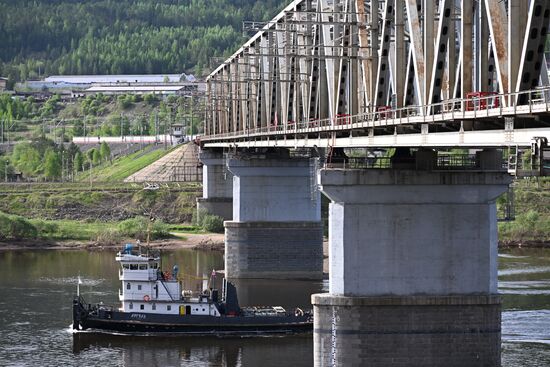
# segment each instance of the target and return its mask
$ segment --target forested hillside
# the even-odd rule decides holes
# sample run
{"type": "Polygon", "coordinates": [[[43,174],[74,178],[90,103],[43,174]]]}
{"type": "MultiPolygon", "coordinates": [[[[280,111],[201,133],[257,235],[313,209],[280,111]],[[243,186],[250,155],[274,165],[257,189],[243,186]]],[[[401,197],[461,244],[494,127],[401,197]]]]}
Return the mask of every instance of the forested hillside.
{"type": "Polygon", "coordinates": [[[0,0],[0,76],[8,76],[11,82],[36,78],[40,76],[57,74],[175,73],[189,71],[199,74],[207,67],[211,56],[227,56],[243,42],[242,20],[270,20],[289,0],[0,0]]]}

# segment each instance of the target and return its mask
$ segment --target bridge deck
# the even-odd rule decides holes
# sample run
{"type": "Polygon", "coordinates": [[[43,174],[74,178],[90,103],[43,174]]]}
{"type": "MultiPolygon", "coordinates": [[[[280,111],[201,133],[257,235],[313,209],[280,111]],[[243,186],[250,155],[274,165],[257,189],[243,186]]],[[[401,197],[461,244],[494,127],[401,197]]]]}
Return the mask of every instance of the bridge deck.
{"type": "MultiPolygon", "coordinates": [[[[283,124],[203,136],[200,140],[208,147],[226,147],[235,145],[252,147],[287,146],[285,147],[308,146],[362,147],[417,146],[442,147],[457,146],[469,147],[530,146],[532,137],[544,136],[550,139],[550,99],[530,98],[527,104],[517,106],[467,110],[464,106],[469,100],[458,99],[422,107],[416,106],[384,111],[305,122],[283,124]],[[517,124],[506,127],[505,118],[513,118],[519,121],[529,120],[535,122],[530,124],[517,124]],[[461,123],[467,121],[476,121],[481,126],[465,132],[461,123]],[[417,113],[430,109],[443,112],[429,115],[417,113]],[[430,131],[439,126],[444,126],[450,131],[430,131]],[[410,130],[399,131],[398,127],[410,127],[410,130]]],[[[537,95],[550,93],[550,87],[526,92],[520,94],[537,95]]],[[[508,99],[511,95],[501,95],[499,100],[508,99]]]]}

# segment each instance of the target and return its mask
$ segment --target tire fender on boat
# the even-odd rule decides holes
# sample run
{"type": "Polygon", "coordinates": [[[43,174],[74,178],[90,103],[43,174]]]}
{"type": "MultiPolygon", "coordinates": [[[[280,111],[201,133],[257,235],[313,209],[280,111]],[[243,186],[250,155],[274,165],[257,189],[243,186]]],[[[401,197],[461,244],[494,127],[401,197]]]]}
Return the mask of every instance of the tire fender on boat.
{"type": "Polygon", "coordinates": [[[145,302],[149,302],[150,300],[150,296],[149,295],[145,295],[143,298],[143,299],[145,302]]]}

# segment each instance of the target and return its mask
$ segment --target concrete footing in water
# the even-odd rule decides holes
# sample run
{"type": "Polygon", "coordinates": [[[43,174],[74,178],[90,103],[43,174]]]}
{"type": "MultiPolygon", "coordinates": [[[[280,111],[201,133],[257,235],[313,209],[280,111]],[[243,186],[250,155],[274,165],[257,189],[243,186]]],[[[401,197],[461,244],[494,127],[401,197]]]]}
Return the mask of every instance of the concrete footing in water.
{"type": "Polygon", "coordinates": [[[415,366],[429,367],[500,366],[500,339],[501,311],[500,299],[498,295],[472,296],[417,296],[395,297],[348,297],[320,294],[312,296],[315,317],[314,334],[314,356],[315,366],[340,366],[353,367],[366,366],[370,367],[415,366]]]}

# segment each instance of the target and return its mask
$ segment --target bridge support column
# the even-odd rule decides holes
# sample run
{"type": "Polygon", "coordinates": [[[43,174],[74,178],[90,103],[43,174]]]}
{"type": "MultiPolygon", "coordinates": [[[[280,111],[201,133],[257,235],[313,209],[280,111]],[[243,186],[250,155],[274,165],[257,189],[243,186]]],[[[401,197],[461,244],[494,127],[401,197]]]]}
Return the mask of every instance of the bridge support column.
{"type": "Polygon", "coordinates": [[[329,210],[329,251],[330,269],[329,294],[313,294],[314,318],[314,353],[316,366],[500,366],[500,333],[501,315],[497,284],[497,221],[495,199],[508,188],[509,177],[503,172],[442,172],[407,170],[322,170],[320,176],[322,192],[332,200],[329,210]]]}
{"type": "Polygon", "coordinates": [[[228,159],[229,170],[234,174],[233,193],[233,221],[225,221],[225,269],[227,277],[234,278],[312,279],[320,279],[322,275],[322,243],[323,239],[320,212],[320,193],[312,182],[315,178],[309,159],[273,158],[259,158],[254,157],[228,159]]]}
{"type": "Polygon", "coordinates": [[[199,214],[203,209],[210,213],[221,217],[225,220],[230,220],[232,217],[233,197],[233,178],[231,173],[227,170],[224,157],[223,152],[219,152],[204,150],[199,155],[199,159],[203,164],[203,197],[197,199],[197,210],[199,214]]]}

